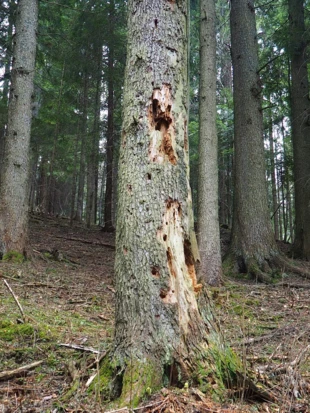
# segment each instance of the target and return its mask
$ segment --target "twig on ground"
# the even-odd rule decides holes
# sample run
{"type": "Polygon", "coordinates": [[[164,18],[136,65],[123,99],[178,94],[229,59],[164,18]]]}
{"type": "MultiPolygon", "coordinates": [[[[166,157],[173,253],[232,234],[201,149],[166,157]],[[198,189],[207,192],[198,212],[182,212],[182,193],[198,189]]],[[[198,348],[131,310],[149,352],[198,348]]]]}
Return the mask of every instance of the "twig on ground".
{"type": "Polygon", "coordinates": [[[24,366],[17,368],[17,369],[0,372],[0,380],[8,380],[36,367],[42,364],[44,360],[40,360],[24,366]]]}
{"type": "Polygon", "coordinates": [[[26,317],[24,311],[15,294],[10,286],[6,280],[4,278],[4,283],[12,295],[19,309],[22,316],[24,322],[26,321],[26,317]]]}
{"type": "Polygon", "coordinates": [[[115,250],[115,245],[99,242],[85,240],[85,239],[74,238],[68,237],[57,236],[54,238],[58,238],[70,241],[81,242],[79,243],[89,244],[93,245],[106,247],[111,249],[115,250]]]}
{"type": "Polygon", "coordinates": [[[278,287],[278,286],[290,288],[303,289],[310,289],[310,284],[295,284],[286,282],[282,282],[275,285],[278,287]]]}
{"type": "Polygon", "coordinates": [[[96,354],[101,354],[101,352],[100,351],[90,347],[86,347],[73,344],[59,343],[58,346],[60,346],[70,348],[81,351],[90,352],[96,354]]]}

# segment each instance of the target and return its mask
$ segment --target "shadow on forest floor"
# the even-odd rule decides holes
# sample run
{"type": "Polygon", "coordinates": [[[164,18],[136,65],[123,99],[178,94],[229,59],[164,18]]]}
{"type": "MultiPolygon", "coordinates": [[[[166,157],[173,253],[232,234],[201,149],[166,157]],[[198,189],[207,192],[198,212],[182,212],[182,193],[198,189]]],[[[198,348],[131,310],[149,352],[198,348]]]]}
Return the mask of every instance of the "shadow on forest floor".
{"type": "MultiPolygon", "coordinates": [[[[80,224],[70,228],[67,219],[44,219],[38,216],[31,216],[30,249],[32,260],[21,264],[12,262],[0,262],[0,413],[71,412],[105,412],[99,395],[89,391],[91,379],[96,380],[98,361],[110,347],[113,337],[114,299],[113,273],[114,257],[114,236],[110,234],[101,232],[99,228],[87,229],[80,224]],[[23,315],[4,281],[5,279],[18,298],[24,313],[23,315]]],[[[175,392],[165,389],[147,401],[148,407],[144,409],[132,409],[141,412],[309,412],[310,398],[310,281],[286,274],[279,274],[274,285],[257,284],[243,278],[227,281],[224,287],[212,289],[212,294],[224,337],[238,353],[253,377],[268,386],[279,402],[275,404],[248,404],[237,401],[223,405],[213,402],[197,390],[189,388],[175,392]]]]}

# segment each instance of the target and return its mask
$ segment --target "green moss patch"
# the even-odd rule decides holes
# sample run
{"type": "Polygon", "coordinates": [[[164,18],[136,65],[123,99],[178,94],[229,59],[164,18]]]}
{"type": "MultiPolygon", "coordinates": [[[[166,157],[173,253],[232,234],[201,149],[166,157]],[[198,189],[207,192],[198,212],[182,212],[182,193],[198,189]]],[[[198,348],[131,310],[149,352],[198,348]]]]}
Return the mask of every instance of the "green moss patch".
{"type": "Polygon", "coordinates": [[[3,256],[2,260],[6,262],[10,262],[18,264],[22,263],[24,261],[24,257],[23,254],[19,253],[15,251],[10,251],[3,255],[3,256]]]}

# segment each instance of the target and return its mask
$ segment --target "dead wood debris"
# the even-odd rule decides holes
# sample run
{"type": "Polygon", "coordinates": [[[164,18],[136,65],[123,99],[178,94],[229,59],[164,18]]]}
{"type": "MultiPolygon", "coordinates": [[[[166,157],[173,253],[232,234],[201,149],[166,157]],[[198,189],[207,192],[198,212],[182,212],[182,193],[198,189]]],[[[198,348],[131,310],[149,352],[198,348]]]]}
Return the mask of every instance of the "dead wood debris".
{"type": "Polygon", "coordinates": [[[24,366],[17,368],[17,369],[0,372],[0,381],[12,379],[13,378],[19,376],[24,373],[42,364],[44,360],[40,360],[24,366]]]}
{"type": "Polygon", "coordinates": [[[89,241],[84,239],[69,237],[56,236],[56,238],[64,239],[65,240],[78,242],[86,244],[96,245],[97,246],[101,246],[115,250],[115,245],[99,242],[93,241],[89,241]]]}
{"type": "Polygon", "coordinates": [[[100,351],[90,347],[86,347],[78,345],[73,344],[59,343],[58,346],[65,347],[81,351],[90,352],[96,354],[103,354],[100,351]]]}
{"type": "Polygon", "coordinates": [[[22,316],[24,322],[26,321],[26,317],[23,309],[17,297],[7,281],[4,278],[4,283],[7,288],[12,295],[17,305],[22,316]]]}

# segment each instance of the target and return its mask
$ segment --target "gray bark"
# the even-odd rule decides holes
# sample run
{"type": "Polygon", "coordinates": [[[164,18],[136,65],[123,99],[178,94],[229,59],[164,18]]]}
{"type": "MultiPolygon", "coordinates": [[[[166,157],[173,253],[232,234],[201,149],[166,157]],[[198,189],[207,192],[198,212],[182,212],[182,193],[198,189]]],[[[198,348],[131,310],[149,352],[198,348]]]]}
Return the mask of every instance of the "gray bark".
{"type": "Polygon", "coordinates": [[[1,255],[13,250],[25,254],[28,229],[28,191],[29,169],[29,148],[32,110],[31,105],[35,64],[37,18],[38,14],[38,7],[37,0],[28,1],[20,1],[17,9],[16,31],[13,42],[14,51],[11,78],[10,99],[9,104],[7,137],[5,141],[4,155],[0,186],[0,251],[1,255]]]}
{"type": "Polygon", "coordinates": [[[288,0],[290,31],[290,38],[291,76],[292,83],[291,92],[291,120],[294,160],[295,207],[295,228],[294,255],[310,260],[310,120],[309,85],[307,67],[307,54],[306,52],[308,35],[306,31],[304,19],[304,0],[288,0]]]}
{"type": "Polygon", "coordinates": [[[218,143],[216,125],[216,53],[215,0],[200,0],[200,96],[199,115],[200,127],[199,150],[199,176],[198,199],[198,240],[200,255],[199,278],[209,284],[214,286],[221,284],[222,266],[221,259],[218,208],[218,143]]]}
{"type": "Polygon", "coordinates": [[[261,105],[261,96],[262,88],[258,73],[258,58],[254,3],[250,0],[231,0],[231,23],[234,99],[235,166],[234,177],[234,203],[231,253],[238,265],[236,270],[252,273],[259,278],[261,271],[270,271],[269,263],[272,257],[279,254],[276,246],[271,224],[267,199],[267,188],[265,180],[265,170],[266,172],[263,141],[263,127],[261,105]]]}
{"type": "Polygon", "coordinates": [[[115,271],[116,275],[116,315],[115,348],[111,365],[117,373],[114,383],[115,395],[120,396],[123,404],[141,398],[149,387],[154,391],[166,384],[177,384],[190,378],[197,379],[197,367],[200,362],[215,376],[216,369],[209,352],[211,337],[215,339],[215,351],[221,352],[215,327],[211,325],[212,316],[209,304],[205,307],[209,318],[204,320],[198,308],[196,296],[203,286],[197,284],[194,264],[198,257],[198,252],[193,225],[191,194],[189,185],[187,120],[188,100],[187,93],[188,67],[187,38],[187,1],[147,0],[139,1],[129,0],[128,5],[128,43],[125,79],[123,125],[119,169],[118,204],[115,271]]]}

